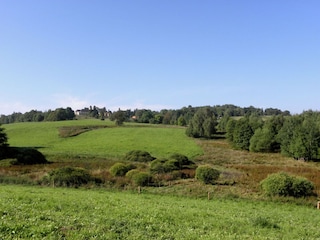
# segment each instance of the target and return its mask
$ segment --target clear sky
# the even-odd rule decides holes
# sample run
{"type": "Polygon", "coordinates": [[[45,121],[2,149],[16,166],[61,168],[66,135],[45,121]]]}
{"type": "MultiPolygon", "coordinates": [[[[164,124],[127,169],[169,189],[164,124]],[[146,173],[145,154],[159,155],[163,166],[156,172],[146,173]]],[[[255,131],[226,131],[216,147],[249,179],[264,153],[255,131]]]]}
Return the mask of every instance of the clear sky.
{"type": "Polygon", "coordinates": [[[166,109],[178,109],[190,105],[195,106],[232,104],[242,107],[252,106],[262,108],[270,107],[288,110],[292,113],[300,113],[304,110],[320,110],[320,1],[316,0],[207,0],[30,0],[0,0],[0,114],[10,114],[14,112],[24,112],[34,109],[43,111],[60,107],[72,107],[74,110],[92,105],[106,108],[110,110],[144,108],[155,110],[166,109]]]}

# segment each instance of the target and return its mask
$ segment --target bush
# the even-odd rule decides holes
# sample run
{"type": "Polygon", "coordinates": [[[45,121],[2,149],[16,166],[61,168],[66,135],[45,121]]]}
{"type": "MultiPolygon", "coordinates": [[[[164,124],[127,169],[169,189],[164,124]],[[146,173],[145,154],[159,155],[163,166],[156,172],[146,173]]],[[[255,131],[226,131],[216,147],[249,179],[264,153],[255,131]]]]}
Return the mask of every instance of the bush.
{"type": "Polygon", "coordinates": [[[295,177],[293,180],[292,187],[292,195],[295,197],[300,197],[309,196],[313,195],[314,185],[313,183],[304,178],[299,177],[295,177]]]}
{"type": "Polygon", "coordinates": [[[18,165],[20,164],[23,165],[42,164],[48,163],[45,157],[42,153],[35,149],[31,148],[10,148],[10,156],[11,154],[13,158],[16,158],[16,161],[12,163],[18,165]]]}
{"type": "Polygon", "coordinates": [[[155,158],[151,156],[149,152],[138,150],[134,150],[129,152],[125,155],[124,160],[134,162],[150,162],[154,160],[155,158]]]}
{"type": "Polygon", "coordinates": [[[151,184],[152,182],[152,176],[149,174],[145,172],[141,172],[134,174],[132,177],[132,181],[133,181],[135,185],[140,186],[147,186],[151,184]]]}
{"type": "Polygon", "coordinates": [[[150,165],[150,171],[153,173],[161,174],[163,173],[167,173],[178,169],[178,168],[175,164],[175,160],[161,159],[157,159],[153,161],[152,161],[150,165]]]}
{"type": "Polygon", "coordinates": [[[151,162],[150,166],[150,170],[151,172],[160,174],[162,173],[166,173],[178,170],[189,169],[195,168],[195,163],[189,160],[186,156],[179,154],[174,154],[169,157],[169,159],[157,159],[151,162]]]}
{"type": "Polygon", "coordinates": [[[131,164],[116,163],[109,169],[111,170],[109,170],[112,176],[125,176],[128,171],[135,168],[135,166],[131,164]]]}
{"type": "Polygon", "coordinates": [[[196,173],[195,178],[200,181],[206,184],[212,184],[218,179],[220,175],[220,171],[217,170],[208,166],[200,166],[196,169],[196,173]]]}
{"type": "Polygon", "coordinates": [[[43,180],[44,183],[53,183],[55,187],[56,186],[76,187],[82,185],[82,184],[86,184],[93,180],[92,176],[91,176],[87,170],[80,168],[65,167],[63,168],[57,169],[50,172],[49,172],[48,176],[45,176],[43,180]]]}
{"type": "Polygon", "coordinates": [[[127,178],[132,179],[134,175],[137,175],[135,174],[140,173],[140,171],[136,169],[132,169],[128,171],[125,175],[127,178]]]}
{"type": "Polygon", "coordinates": [[[180,170],[182,169],[186,169],[191,168],[196,164],[193,161],[189,160],[187,156],[181,154],[175,153],[176,154],[172,154],[169,158],[170,159],[172,159],[176,161],[176,165],[180,170]]]}
{"type": "Polygon", "coordinates": [[[268,177],[260,182],[260,185],[262,189],[267,195],[272,196],[282,196],[303,197],[312,195],[314,188],[314,187],[313,183],[304,178],[291,176],[286,173],[280,172],[282,173],[277,173],[269,175],[268,177]]]}

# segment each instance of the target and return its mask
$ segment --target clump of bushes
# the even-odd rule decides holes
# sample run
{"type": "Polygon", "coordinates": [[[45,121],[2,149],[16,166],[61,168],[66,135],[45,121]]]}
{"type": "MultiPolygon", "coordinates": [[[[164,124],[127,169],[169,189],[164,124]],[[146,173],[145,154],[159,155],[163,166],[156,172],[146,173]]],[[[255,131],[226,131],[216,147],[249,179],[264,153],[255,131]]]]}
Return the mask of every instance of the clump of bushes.
{"type": "Polygon", "coordinates": [[[140,186],[150,186],[148,185],[152,184],[153,180],[152,176],[148,173],[144,172],[140,172],[138,173],[137,173],[132,176],[132,180],[135,185],[140,186]]]}
{"type": "Polygon", "coordinates": [[[283,196],[302,197],[311,196],[313,193],[314,188],[314,184],[308,180],[304,178],[300,177],[292,176],[286,173],[282,172],[281,173],[277,173],[269,175],[268,177],[260,182],[260,185],[263,191],[269,196],[283,196]]]}
{"type": "Polygon", "coordinates": [[[90,174],[88,171],[82,168],[65,167],[63,168],[56,169],[48,173],[48,176],[43,177],[43,183],[52,184],[55,186],[73,187],[77,187],[84,184],[88,184],[90,182],[95,180],[90,174]]]}
{"type": "Polygon", "coordinates": [[[13,161],[12,164],[17,165],[26,165],[39,164],[43,164],[48,163],[48,162],[43,154],[37,150],[33,148],[10,148],[10,153],[11,157],[16,158],[16,161],[13,161]]]}
{"type": "Polygon", "coordinates": [[[159,174],[171,172],[178,169],[177,165],[176,167],[174,163],[174,162],[167,159],[157,159],[153,161],[152,161],[150,165],[150,171],[155,174],[159,174]]]}
{"type": "Polygon", "coordinates": [[[128,171],[125,176],[132,181],[135,185],[140,186],[148,186],[153,183],[153,179],[152,175],[146,172],[142,172],[136,169],[131,169],[133,170],[128,171]]]}
{"type": "Polygon", "coordinates": [[[125,155],[124,159],[125,161],[136,162],[150,162],[154,160],[155,158],[151,156],[151,154],[150,153],[146,151],[136,150],[132,150],[125,155]]]}
{"type": "Polygon", "coordinates": [[[127,172],[131,170],[132,169],[137,168],[134,165],[130,164],[119,163],[115,163],[109,170],[110,174],[113,176],[125,176],[127,172]]]}
{"type": "Polygon", "coordinates": [[[188,157],[181,154],[173,154],[167,159],[157,159],[151,162],[150,166],[150,170],[152,173],[156,173],[158,174],[172,172],[178,170],[188,169],[192,169],[195,168],[195,163],[192,161],[188,159],[188,157]]]}
{"type": "Polygon", "coordinates": [[[195,178],[200,181],[206,184],[213,184],[218,179],[220,175],[220,171],[209,166],[203,165],[205,166],[199,166],[196,170],[195,178]]]}

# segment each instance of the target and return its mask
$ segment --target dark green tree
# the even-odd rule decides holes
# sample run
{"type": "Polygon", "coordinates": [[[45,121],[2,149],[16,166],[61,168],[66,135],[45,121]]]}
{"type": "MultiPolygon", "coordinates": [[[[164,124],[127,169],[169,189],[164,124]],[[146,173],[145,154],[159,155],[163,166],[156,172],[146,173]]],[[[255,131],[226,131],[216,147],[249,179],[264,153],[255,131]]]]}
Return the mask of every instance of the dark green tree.
{"type": "Polygon", "coordinates": [[[250,140],[250,151],[257,152],[276,152],[280,150],[280,144],[278,140],[277,142],[277,135],[280,130],[282,127],[284,122],[284,118],[282,115],[278,115],[266,120],[262,128],[259,128],[255,130],[254,134],[250,140]]]}
{"type": "Polygon", "coordinates": [[[186,126],[187,124],[186,120],[185,120],[184,116],[181,115],[178,119],[178,125],[181,126],[186,126]]]}
{"type": "Polygon", "coordinates": [[[8,146],[9,146],[7,142],[8,142],[7,134],[4,132],[4,128],[1,127],[1,123],[0,126],[0,159],[5,158],[7,154],[8,146]]]}
{"type": "Polygon", "coordinates": [[[226,126],[226,137],[229,142],[233,143],[233,138],[234,132],[236,128],[237,121],[231,118],[230,118],[227,123],[226,126]]]}
{"type": "Polygon", "coordinates": [[[156,114],[154,117],[154,123],[157,124],[161,124],[163,120],[163,115],[159,114],[156,114]]]}
{"type": "Polygon", "coordinates": [[[286,155],[293,157],[296,159],[300,159],[302,158],[306,160],[319,159],[320,136],[320,132],[319,123],[320,117],[319,113],[308,112],[303,114],[294,116],[287,118],[281,130],[279,131],[278,138],[281,144],[281,152],[286,155]]]}
{"type": "Polygon", "coordinates": [[[0,149],[8,146],[7,140],[8,141],[7,135],[4,131],[4,128],[1,127],[1,123],[0,126],[0,149]]]}
{"type": "Polygon", "coordinates": [[[111,120],[114,120],[116,125],[119,126],[123,125],[123,124],[126,119],[126,117],[125,112],[119,109],[118,111],[112,114],[112,116],[111,120]]]}
{"type": "Polygon", "coordinates": [[[249,119],[247,118],[243,118],[239,120],[236,123],[233,135],[233,144],[235,148],[246,150],[249,150],[250,142],[251,137],[253,136],[254,132],[252,128],[249,123],[249,119]]]}
{"type": "Polygon", "coordinates": [[[66,115],[66,120],[73,120],[75,118],[75,114],[73,110],[71,109],[73,108],[68,107],[65,109],[66,115]]]}
{"type": "Polygon", "coordinates": [[[220,118],[219,118],[217,126],[217,130],[221,132],[226,132],[227,126],[227,124],[230,119],[231,118],[227,115],[225,116],[224,116],[220,118]]]}
{"type": "Polygon", "coordinates": [[[75,115],[73,110],[69,107],[67,109],[61,108],[57,108],[56,110],[52,111],[48,111],[46,120],[49,121],[59,121],[70,120],[74,119],[75,115]]]}
{"type": "Polygon", "coordinates": [[[153,120],[154,116],[151,110],[144,110],[142,113],[141,117],[139,119],[138,117],[138,122],[145,123],[149,123],[151,120],[152,118],[153,120]]]}
{"type": "Polygon", "coordinates": [[[217,123],[214,114],[211,112],[209,108],[202,108],[197,111],[194,116],[191,120],[186,130],[186,134],[191,137],[197,138],[202,137],[207,138],[211,138],[216,131],[216,127],[217,123]]]}
{"type": "Polygon", "coordinates": [[[261,128],[264,124],[262,117],[263,116],[258,114],[259,113],[255,113],[257,112],[253,113],[249,116],[248,121],[249,119],[249,124],[251,127],[253,131],[254,131],[259,128],[261,128]]]}

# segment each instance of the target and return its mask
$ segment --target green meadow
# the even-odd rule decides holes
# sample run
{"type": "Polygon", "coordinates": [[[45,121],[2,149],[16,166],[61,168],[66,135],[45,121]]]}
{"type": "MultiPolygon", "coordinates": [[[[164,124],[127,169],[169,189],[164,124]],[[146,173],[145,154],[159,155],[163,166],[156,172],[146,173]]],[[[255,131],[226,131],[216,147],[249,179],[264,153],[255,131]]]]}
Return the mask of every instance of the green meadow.
{"type": "Polygon", "coordinates": [[[202,149],[197,145],[193,139],[188,138],[185,134],[185,129],[176,127],[159,125],[127,124],[121,127],[115,127],[113,122],[92,119],[88,120],[67,121],[59,122],[21,123],[4,125],[11,146],[24,147],[36,147],[44,154],[49,156],[61,156],[80,157],[78,156],[107,158],[110,157],[121,157],[131,150],[144,150],[150,152],[150,154],[158,158],[167,157],[174,153],[180,153],[192,158],[203,153],[202,149]],[[95,127],[94,129],[84,132],[76,136],[64,138],[59,136],[59,128],[76,126],[95,127]]]}
{"type": "Polygon", "coordinates": [[[50,188],[0,185],[0,239],[149,239],[299,239],[320,239],[319,223],[320,219],[319,211],[303,206],[267,202],[249,201],[237,199],[214,199],[209,200],[149,194],[145,193],[119,192],[106,191],[101,189],[80,189],[50,188]]]}

